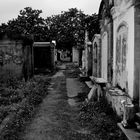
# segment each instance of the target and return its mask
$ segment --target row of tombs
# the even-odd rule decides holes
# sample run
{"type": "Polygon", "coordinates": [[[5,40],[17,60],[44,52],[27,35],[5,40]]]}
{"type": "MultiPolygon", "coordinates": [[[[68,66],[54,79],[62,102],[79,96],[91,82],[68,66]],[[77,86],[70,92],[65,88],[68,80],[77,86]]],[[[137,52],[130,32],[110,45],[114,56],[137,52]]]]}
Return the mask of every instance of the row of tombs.
{"type": "MultiPolygon", "coordinates": [[[[136,0],[121,0],[123,1],[117,0],[102,0],[100,5],[99,12],[98,17],[99,15],[100,27],[100,34],[95,34],[91,42],[88,38],[88,33],[86,30],[85,37],[85,45],[84,49],[82,53],[82,63],[81,70],[82,74],[81,77],[90,77],[91,81],[87,82],[90,88],[93,90],[95,84],[102,89],[102,91],[106,98],[108,102],[112,107],[120,118],[124,118],[122,122],[123,126],[129,126],[129,122],[132,122],[138,125],[140,116],[140,83],[140,46],[139,48],[140,40],[140,1],[136,0]]],[[[102,93],[97,94],[99,99],[102,93]]],[[[135,127],[139,128],[140,125],[135,127]]]]}

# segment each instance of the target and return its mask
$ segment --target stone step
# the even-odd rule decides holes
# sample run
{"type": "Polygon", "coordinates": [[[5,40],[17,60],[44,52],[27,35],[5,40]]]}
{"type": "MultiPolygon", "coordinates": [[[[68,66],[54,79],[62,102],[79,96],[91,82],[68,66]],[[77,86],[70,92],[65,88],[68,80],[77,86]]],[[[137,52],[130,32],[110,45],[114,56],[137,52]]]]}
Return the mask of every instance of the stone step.
{"type": "Polygon", "coordinates": [[[135,122],[136,127],[138,132],[140,132],[140,123],[139,122],[135,122]]]}
{"type": "Polygon", "coordinates": [[[138,132],[137,128],[130,128],[132,129],[128,128],[124,128],[121,123],[116,124],[118,125],[118,126],[126,136],[128,139],[129,140],[140,140],[140,132],[138,132]]]}

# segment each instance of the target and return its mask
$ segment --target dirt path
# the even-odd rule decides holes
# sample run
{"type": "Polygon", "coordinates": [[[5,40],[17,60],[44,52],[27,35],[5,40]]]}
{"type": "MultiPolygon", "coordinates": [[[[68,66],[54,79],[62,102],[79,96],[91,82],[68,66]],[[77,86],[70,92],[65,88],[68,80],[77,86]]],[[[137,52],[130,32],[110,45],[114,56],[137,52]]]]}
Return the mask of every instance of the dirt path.
{"type": "Polygon", "coordinates": [[[67,95],[77,90],[75,86],[80,86],[76,79],[72,78],[66,77],[64,67],[65,69],[65,66],[61,67],[64,69],[59,71],[52,77],[51,84],[48,89],[48,93],[49,93],[40,106],[36,115],[32,122],[26,128],[24,133],[21,137],[21,139],[28,140],[78,140],[95,139],[94,137],[90,135],[90,131],[85,128],[80,127],[78,120],[79,110],[79,103],[77,104],[73,104],[74,100],[75,99],[69,99],[67,95]],[[73,84],[70,84],[72,82],[73,84]],[[72,91],[72,92],[69,91],[73,90],[72,91]],[[73,89],[72,86],[72,85],[73,85],[73,89]]]}

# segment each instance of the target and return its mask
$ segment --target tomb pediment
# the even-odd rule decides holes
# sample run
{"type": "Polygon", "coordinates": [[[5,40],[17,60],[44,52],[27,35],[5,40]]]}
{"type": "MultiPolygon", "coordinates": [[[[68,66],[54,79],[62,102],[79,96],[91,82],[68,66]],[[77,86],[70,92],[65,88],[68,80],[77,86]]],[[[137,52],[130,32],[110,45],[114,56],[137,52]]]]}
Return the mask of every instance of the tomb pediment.
{"type": "Polygon", "coordinates": [[[111,13],[114,18],[124,13],[126,12],[124,11],[126,11],[134,4],[134,0],[114,0],[114,6],[111,10],[111,13]]]}
{"type": "Polygon", "coordinates": [[[129,4],[132,4],[134,0],[114,0],[114,6],[117,7],[124,7],[129,4]]]}

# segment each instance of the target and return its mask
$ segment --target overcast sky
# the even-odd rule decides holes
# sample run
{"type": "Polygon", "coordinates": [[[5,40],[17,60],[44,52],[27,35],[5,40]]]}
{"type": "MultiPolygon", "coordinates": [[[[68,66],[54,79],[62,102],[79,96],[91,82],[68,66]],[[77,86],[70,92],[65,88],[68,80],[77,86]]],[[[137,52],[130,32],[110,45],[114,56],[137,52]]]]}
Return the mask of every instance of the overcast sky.
{"type": "Polygon", "coordinates": [[[82,10],[85,14],[89,14],[90,15],[96,13],[98,13],[99,7],[101,0],[0,0],[0,23],[6,23],[7,21],[17,17],[19,15],[19,11],[25,8],[26,7],[31,7],[34,9],[38,9],[43,11],[42,15],[41,16],[45,18],[48,16],[59,14],[62,12],[60,11],[66,11],[70,8],[78,8],[78,10],[82,10]]]}

